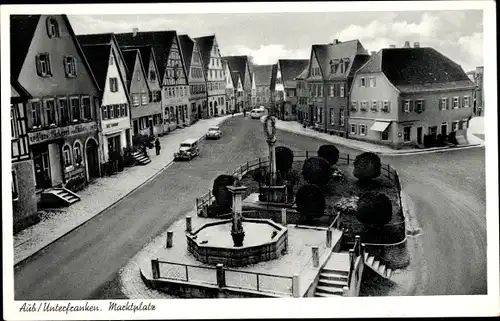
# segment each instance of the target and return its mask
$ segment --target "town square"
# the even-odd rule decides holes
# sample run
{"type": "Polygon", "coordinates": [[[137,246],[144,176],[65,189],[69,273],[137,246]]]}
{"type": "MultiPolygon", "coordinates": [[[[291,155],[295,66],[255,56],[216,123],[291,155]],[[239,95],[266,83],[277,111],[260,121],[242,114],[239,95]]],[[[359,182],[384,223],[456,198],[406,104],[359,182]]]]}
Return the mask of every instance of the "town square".
{"type": "MultiPolygon", "coordinates": [[[[488,294],[485,130],[487,117],[496,116],[495,106],[485,96],[485,68],[482,45],[483,19],[482,10],[345,13],[345,22],[324,22],[339,30],[311,32],[322,18],[335,17],[335,13],[190,14],[142,15],[10,14],[10,72],[11,168],[14,301],[87,300],[148,300],[200,298],[302,298],[342,300],[347,297],[449,296],[488,294]],[[280,16],[304,24],[302,34],[295,26],[288,31],[279,22],[280,16]],[[298,50],[272,44],[273,38],[300,44],[298,50]],[[261,28],[276,28],[276,34],[259,39],[254,33],[261,28]],[[254,19],[263,25],[252,31],[246,27],[254,19]],[[287,40],[286,32],[296,32],[296,38],[287,40]]],[[[129,304],[113,302],[114,311],[127,311],[129,304]]],[[[153,305],[131,303],[135,309],[154,310],[153,305]]]]}

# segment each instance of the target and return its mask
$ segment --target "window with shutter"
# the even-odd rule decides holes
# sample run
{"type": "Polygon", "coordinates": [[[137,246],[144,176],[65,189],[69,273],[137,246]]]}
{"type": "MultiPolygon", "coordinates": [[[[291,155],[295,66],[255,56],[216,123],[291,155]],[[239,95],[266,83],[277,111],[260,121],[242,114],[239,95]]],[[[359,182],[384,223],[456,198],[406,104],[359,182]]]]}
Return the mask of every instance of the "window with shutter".
{"type": "Polygon", "coordinates": [[[60,36],[59,30],[59,26],[57,20],[53,17],[48,17],[46,21],[47,33],[50,39],[51,38],[56,38],[60,36]]]}
{"type": "Polygon", "coordinates": [[[50,58],[49,54],[47,53],[41,53],[36,56],[36,58],[37,74],[42,77],[47,77],[52,75],[51,71],[50,58]]]}
{"type": "Polygon", "coordinates": [[[66,56],[64,59],[64,65],[65,69],[66,77],[76,77],[77,73],[76,68],[76,61],[75,57],[71,56],[66,56]]]}
{"type": "Polygon", "coordinates": [[[108,119],[108,110],[107,106],[102,106],[102,119],[104,120],[108,119]]]}
{"type": "Polygon", "coordinates": [[[350,133],[352,134],[356,134],[357,130],[357,125],[355,124],[351,124],[350,127],[350,133]]]}

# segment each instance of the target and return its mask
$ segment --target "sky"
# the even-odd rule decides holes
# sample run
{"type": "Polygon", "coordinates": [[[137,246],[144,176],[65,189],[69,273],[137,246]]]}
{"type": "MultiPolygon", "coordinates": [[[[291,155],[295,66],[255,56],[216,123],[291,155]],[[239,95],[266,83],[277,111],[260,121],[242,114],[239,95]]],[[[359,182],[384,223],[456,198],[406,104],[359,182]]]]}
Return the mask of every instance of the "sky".
{"type": "Polygon", "coordinates": [[[377,51],[392,44],[401,47],[406,40],[411,43],[420,42],[420,47],[433,47],[462,66],[465,71],[473,70],[477,66],[483,65],[483,16],[480,10],[452,10],[448,11],[364,12],[286,13],[230,13],[138,15],[68,15],[71,23],[76,34],[112,32],[131,32],[134,27],[142,31],[175,30],[180,34],[188,34],[193,37],[215,34],[222,55],[249,55],[255,64],[274,64],[279,59],[309,59],[312,44],[327,44],[334,39],[344,41],[359,39],[367,51],[377,51]]]}

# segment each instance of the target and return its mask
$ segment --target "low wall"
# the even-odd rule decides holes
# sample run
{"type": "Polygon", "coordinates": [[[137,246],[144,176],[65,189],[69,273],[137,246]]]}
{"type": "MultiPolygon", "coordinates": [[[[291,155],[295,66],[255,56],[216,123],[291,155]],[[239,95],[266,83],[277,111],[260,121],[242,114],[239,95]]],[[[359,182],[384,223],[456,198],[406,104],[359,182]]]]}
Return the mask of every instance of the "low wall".
{"type": "Polygon", "coordinates": [[[242,289],[229,288],[225,287],[221,288],[215,285],[207,284],[199,284],[173,280],[161,279],[152,280],[145,277],[141,270],[141,277],[144,283],[150,288],[166,293],[183,298],[274,298],[281,297],[276,295],[242,289]]]}
{"type": "Polygon", "coordinates": [[[362,256],[358,256],[356,259],[352,273],[347,296],[352,297],[358,297],[360,291],[362,280],[364,268],[364,260],[362,256]]]}

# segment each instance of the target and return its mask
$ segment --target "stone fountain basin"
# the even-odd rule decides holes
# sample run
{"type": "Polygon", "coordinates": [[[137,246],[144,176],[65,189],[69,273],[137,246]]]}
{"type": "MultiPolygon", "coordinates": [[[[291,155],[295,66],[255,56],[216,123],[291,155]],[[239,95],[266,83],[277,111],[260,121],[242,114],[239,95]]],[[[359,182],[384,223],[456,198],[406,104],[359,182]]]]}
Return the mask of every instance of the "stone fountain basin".
{"type": "Polygon", "coordinates": [[[188,250],[197,260],[206,264],[216,265],[220,263],[226,266],[231,266],[235,267],[253,264],[278,258],[282,253],[286,251],[288,243],[288,232],[287,228],[268,219],[257,219],[243,218],[242,223],[245,235],[242,247],[234,247],[231,232],[232,219],[222,220],[205,224],[192,233],[186,233],[188,250]],[[272,237],[273,231],[275,235],[272,237]]]}

